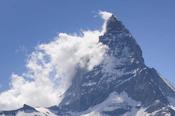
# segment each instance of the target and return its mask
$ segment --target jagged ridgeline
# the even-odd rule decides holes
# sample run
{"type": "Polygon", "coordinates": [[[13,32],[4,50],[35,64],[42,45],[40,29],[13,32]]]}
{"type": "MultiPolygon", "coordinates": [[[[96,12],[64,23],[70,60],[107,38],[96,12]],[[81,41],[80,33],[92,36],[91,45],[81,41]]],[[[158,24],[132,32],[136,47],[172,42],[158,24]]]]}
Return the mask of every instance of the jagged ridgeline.
{"type": "Polygon", "coordinates": [[[53,116],[53,115],[60,116],[175,116],[175,91],[173,87],[169,82],[162,78],[154,68],[150,68],[145,65],[141,49],[131,34],[119,20],[113,15],[111,15],[106,23],[105,31],[103,35],[99,37],[99,42],[100,42],[108,47],[108,50],[104,57],[104,60],[100,64],[96,66],[90,71],[83,69],[79,68],[74,77],[72,81],[72,84],[66,92],[65,91],[64,97],[61,102],[55,106],[43,109],[48,112],[41,112],[44,111],[24,105],[24,107],[18,110],[13,111],[3,112],[0,114],[9,115],[16,115],[19,110],[21,110],[26,113],[36,114],[40,116],[44,115],[53,116]]]}

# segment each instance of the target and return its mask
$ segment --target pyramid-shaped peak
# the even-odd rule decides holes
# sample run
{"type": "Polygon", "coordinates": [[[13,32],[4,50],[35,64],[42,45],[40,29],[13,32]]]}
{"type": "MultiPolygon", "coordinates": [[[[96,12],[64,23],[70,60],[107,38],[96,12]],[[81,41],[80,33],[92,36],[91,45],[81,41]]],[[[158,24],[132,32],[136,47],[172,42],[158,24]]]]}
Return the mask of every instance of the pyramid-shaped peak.
{"type": "Polygon", "coordinates": [[[120,32],[126,30],[126,29],[121,22],[122,21],[120,21],[112,14],[108,19],[106,23],[106,32],[120,32]]]}
{"type": "Polygon", "coordinates": [[[112,14],[109,18],[108,21],[109,23],[109,21],[113,22],[117,22],[117,18],[112,14]]]}
{"type": "Polygon", "coordinates": [[[34,108],[26,104],[24,104],[23,107],[25,109],[31,109],[34,108]]]}

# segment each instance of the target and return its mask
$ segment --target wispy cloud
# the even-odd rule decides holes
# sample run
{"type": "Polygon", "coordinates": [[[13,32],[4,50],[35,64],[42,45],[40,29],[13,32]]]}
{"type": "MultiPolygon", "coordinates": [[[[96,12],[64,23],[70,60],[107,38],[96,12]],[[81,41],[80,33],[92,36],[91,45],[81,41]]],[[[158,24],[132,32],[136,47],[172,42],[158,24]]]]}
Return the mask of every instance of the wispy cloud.
{"type": "MultiPolygon", "coordinates": [[[[83,31],[81,35],[74,35],[63,33],[58,34],[58,36],[54,38],[54,40],[48,43],[38,45],[34,51],[28,57],[26,66],[27,72],[23,73],[22,75],[12,74],[11,79],[10,85],[10,89],[1,93],[0,94],[0,110],[6,110],[15,109],[21,107],[24,103],[33,106],[41,106],[46,107],[58,104],[61,99],[63,94],[69,86],[71,84],[71,80],[76,72],[77,67],[83,68],[87,70],[92,70],[94,66],[100,64],[108,47],[99,42],[99,36],[104,32],[104,28],[103,28],[99,30],[93,30],[83,31]]],[[[100,14],[105,21],[109,18],[111,14],[107,12],[100,12],[100,14]]]]}

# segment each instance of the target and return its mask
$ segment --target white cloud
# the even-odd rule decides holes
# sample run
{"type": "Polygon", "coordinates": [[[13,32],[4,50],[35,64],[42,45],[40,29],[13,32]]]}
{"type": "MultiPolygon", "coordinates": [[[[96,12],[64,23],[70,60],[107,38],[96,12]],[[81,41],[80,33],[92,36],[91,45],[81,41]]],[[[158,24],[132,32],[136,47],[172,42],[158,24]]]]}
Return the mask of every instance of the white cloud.
{"type": "Polygon", "coordinates": [[[104,23],[102,27],[101,35],[103,35],[106,31],[106,27],[108,19],[112,16],[112,13],[105,11],[100,11],[99,14],[101,17],[102,19],[103,17],[104,23]]]}
{"type": "Polygon", "coordinates": [[[99,14],[105,21],[109,19],[112,15],[112,13],[105,11],[100,11],[99,14]]]}
{"type": "MultiPolygon", "coordinates": [[[[101,43],[99,43],[99,37],[102,33],[103,29],[101,30],[97,30],[93,31],[91,30],[82,32],[82,35],[72,35],[64,33],[61,33],[52,41],[50,43],[42,44],[36,47],[36,50],[32,52],[30,56],[28,57],[26,67],[28,71],[20,76],[16,74],[12,74],[11,79],[10,89],[1,93],[0,94],[0,110],[6,110],[15,109],[20,107],[26,104],[33,106],[39,106],[46,107],[58,104],[62,97],[62,95],[69,86],[72,78],[76,72],[77,67],[83,68],[87,70],[92,70],[94,66],[98,65],[103,59],[103,57],[107,49],[107,47],[101,43]]],[[[109,12],[100,12],[100,14],[106,23],[107,18],[105,17],[109,17],[109,12]]]]}

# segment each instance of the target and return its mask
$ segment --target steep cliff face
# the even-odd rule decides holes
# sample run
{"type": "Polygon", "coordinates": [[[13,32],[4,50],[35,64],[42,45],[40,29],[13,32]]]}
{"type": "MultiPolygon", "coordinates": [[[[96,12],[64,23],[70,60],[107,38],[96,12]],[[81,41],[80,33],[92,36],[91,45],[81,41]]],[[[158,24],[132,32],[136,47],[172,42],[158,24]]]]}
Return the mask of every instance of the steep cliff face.
{"type": "Polygon", "coordinates": [[[144,63],[144,60],[142,56],[142,52],[139,46],[128,30],[124,27],[122,23],[118,21],[113,15],[108,19],[106,27],[106,31],[104,35],[100,37],[100,42],[108,46],[108,51],[102,63],[94,68],[92,71],[87,71],[80,69],[74,79],[71,86],[67,91],[63,100],[59,105],[59,109],[66,112],[80,112],[87,111],[91,109],[98,112],[102,115],[104,114],[109,115],[119,115],[126,114],[130,115],[134,112],[136,113],[132,115],[136,115],[137,112],[140,111],[147,113],[151,113],[155,115],[163,115],[167,112],[173,115],[174,111],[169,98],[175,98],[175,92],[173,88],[162,78],[160,76],[155,69],[147,67],[144,63]],[[96,106],[100,107],[99,103],[104,105],[99,110],[96,106]],[[108,99],[111,103],[102,104],[108,99]],[[109,98],[113,99],[114,101],[110,101],[109,98]]]}

